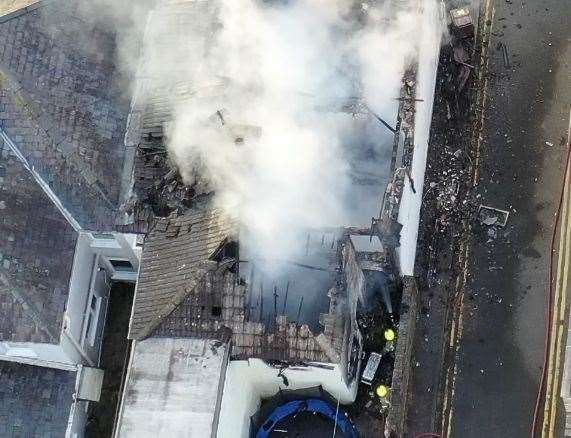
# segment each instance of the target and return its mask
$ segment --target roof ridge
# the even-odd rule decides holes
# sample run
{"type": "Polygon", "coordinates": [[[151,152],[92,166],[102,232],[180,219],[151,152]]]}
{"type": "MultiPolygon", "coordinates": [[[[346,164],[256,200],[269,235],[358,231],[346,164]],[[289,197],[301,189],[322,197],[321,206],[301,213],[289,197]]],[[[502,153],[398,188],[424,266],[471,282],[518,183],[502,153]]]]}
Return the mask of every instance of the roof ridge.
{"type": "Polygon", "coordinates": [[[57,195],[56,195],[48,184],[28,161],[16,145],[4,130],[0,126],[0,137],[32,176],[37,184],[48,198],[62,215],[75,231],[80,232],[82,228],[78,221],[73,216],[64,206],[62,202],[57,195]]]}
{"type": "Polygon", "coordinates": [[[32,0],[29,4],[25,6],[21,6],[18,8],[10,11],[5,14],[0,16],[0,23],[4,23],[11,20],[21,16],[29,12],[31,12],[41,7],[46,6],[46,4],[51,2],[54,0],[32,0]]]}

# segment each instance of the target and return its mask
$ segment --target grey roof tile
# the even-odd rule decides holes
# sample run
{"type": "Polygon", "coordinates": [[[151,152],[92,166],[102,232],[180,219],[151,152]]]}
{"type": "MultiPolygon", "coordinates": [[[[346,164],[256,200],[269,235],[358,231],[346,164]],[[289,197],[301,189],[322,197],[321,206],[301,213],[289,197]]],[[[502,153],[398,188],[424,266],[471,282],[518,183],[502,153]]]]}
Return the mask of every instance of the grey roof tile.
{"type": "Polygon", "coordinates": [[[68,294],[68,288],[77,234],[18,159],[0,142],[0,182],[0,314],[0,340],[9,341],[59,342],[63,314],[68,294]]]}
{"type": "Polygon", "coordinates": [[[61,1],[53,1],[38,9],[33,10],[0,24],[0,125],[17,145],[25,157],[36,169],[80,224],[87,229],[111,228],[119,201],[124,154],[123,138],[129,103],[117,86],[114,62],[114,36],[88,24],[78,18],[76,12],[77,4],[61,1]]]}
{"type": "Polygon", "coordinates": [[[216,267],[217,263],[209,259],[224,242],[235,234],[235,223],[219,210],[206,207],[193,209],[184,215],[158,219],[153,230],[146,237],[143,249],[140,271],[135,294],[134,303],[129,332],[129,339],[139,339],[149,336],[162,320],[172,312],[194,288],[208,271],[216,267]]]}
{"type": "Polygon", "coordinates": [[[75,373],[66,371],[0,361],[0,434],[3,438],[32,437],[60,438],[65,436],[69,416],[75,388],[75,373]]]}

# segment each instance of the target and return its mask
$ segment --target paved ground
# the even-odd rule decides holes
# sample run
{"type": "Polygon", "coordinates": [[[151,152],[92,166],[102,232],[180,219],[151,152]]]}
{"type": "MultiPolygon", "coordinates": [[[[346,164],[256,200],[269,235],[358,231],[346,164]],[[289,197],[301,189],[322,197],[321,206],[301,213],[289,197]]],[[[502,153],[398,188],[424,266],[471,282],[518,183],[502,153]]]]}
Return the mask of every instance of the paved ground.
{"type": "MultiPolygon", "coordinates": [[[[493,0],[487,3],[490,15],[482,20],[487,35],[483,53],[489,55],[488,72],[477,80],[471,97],[472,105],[468,120],[447,122],[443,127],[448,134],[433,133],[431,144],[434,165],[435,146],[442,147],[436,158],[459,173],[463,171],[446,152],[467,146],[476,175],[466,171],[464,177],[466,185],[476,184],[466,198],[469,205],[486,204],[511,211],[508,225],[492,232],[473,221],[462,211],[454,221],[469,226],[469,233],[464,235],[448,228],[440,238],[439,216],[424,211],[424,243],[427,254],[421,258],[429,272],[422,273],[422,307],[414,361],[420,365],[415,370],[412,392],[414,398],[407,423],[411,434],[444,430],[443,436],[468,438],[485,436],[524,437],[529,435],[542,365],[545,334],[544,319],[551,234],[561,181],[571,94],[571,50],[568,26],[571,12],[565,0],[546,0],[533,2],[493,0]],[[446,329],[453,325],[452,346],[449,350],[446,329]],[[481,120],[479,107],[483,97],[485,104],[481,120]],[[444,401],[446,407],[442,421],[440,410],[444,401]],[[507,64],[500,43],[506,46],[507,64]],[[465,267],[461,257],[467,254],[465,267]],[[473,126],[478,130],[474,139],[473,126]]],[[[438,172],[433,169],[427,174],[439,183],[438,172]]],[[[436,103],[435,114],[443,110],[436,103]]]]}
{"type": "Polygon", "coordinates": [[[484,110],[484,119],[480,145],[481,161],[477,190],[483,203],[511,211],[508,226],[489,242],[487,231],[476,226],[468,262],[468,281],[464,292],[463,321],[457,360],[457,375],[452,402],[451,435],[465,438],[487,436],[522,437],[529,435],[542,364],[545,334],[544,319],[551,235],[562,175],[562,163],[569,111],[571,66],[568,23],[571,19],[571,10],[564,0],[546,0],[539,2],[489,2],[493,12],[490,23],[488,102],[484,110]],[[502,51],[497,49],[500,42],[506,45],[510,64],[507,68],[502,51]]]}
{"type": "Polygon", "coordinates": [[[452,435],[465,438],[486,436],[523,437],[529,434],[542,364],[545,334],[544,319],[551,236],[562,176],[562,164],[571,98],[571,56],[568,24],[571,20],[571,9],[565,0],[546,0],[539,2],[490,2],[493,13],[489,46],[489,63],[488,104],[485,110],[481,145],[482,164],[477,186],[483,203],[511,210],[508,226],[489,244],[483,230],[477,228],[468,267],[470,277],[465,291],[463,332],[459,341],[458,374],[453,401],[452,435]],[[499,42],[507,45],[511,68],[506,68],[501,50],[496,50],[499,42]]]}

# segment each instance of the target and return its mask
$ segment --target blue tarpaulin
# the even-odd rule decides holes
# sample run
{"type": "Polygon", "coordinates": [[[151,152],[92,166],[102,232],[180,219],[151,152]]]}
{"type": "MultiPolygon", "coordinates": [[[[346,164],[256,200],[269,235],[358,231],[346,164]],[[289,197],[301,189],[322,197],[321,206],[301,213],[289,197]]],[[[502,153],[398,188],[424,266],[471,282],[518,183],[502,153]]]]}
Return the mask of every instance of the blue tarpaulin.
{"type": "Polygon", "coordinates": [[[329,418],[333,421],[337,421],[337,427],[343,432],[346,437],[353,438],[358,438],[359,434],[345,412],[341,410],[337,411],[338,410],[325,400],[320,399],[310,398],[311,399],[297,400],[288,402],[275,408],[262,425],[257,432],[256,438],[267,438],[278,423],[295,414],[303,411],[319,413],[329,418]]]}

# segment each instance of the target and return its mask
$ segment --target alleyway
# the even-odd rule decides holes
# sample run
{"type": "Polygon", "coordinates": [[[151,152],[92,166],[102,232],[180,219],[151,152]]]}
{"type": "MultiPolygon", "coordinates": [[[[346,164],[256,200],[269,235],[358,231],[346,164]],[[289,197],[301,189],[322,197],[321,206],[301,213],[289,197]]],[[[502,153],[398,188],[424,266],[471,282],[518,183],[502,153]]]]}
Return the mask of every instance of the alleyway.
{"type": "Polygon", "coordinates": [[[130,350],[130,343],[127,339],[127,334],[134,293],[134,284],[124,283],[114,283],[110,293],[110,302],[102,348],[101,367],[105,372],[100,402],[90,404],[89,421],[86,433],[87,438],[108,438],[112,436],[112,431],[116,413],[120,399],[123,373],[126,367],[130,350]]]}

